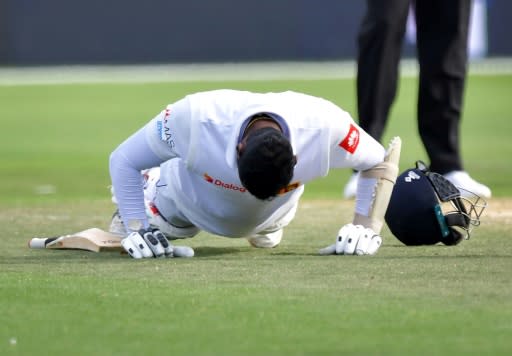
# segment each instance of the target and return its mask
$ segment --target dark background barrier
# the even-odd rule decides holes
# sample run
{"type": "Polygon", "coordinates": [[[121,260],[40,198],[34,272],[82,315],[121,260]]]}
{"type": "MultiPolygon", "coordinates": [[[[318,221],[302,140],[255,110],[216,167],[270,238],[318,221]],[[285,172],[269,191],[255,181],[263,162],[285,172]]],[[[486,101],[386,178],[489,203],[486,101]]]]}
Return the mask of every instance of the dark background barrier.
{"type": "MultiPolygon", "coordinates": [[[[0,0],[0,64],[10,65],[160,63],[265,61],[286,60],[333,60],[354,58],[358,26],[365,8],[365,0],[261,0],[257,1],[223,0],[208,1],[204,0],[149,0],[145,1],[123,0],[0,0]]],[[[512,56],[512,42],[509,35],[512,31],[512,21],[508,18],[512,13],[512,0],[487,0],[487,26],[488,34],[487,55],[492,56],[512,56]]],[[[413,55],[413,47],[405,45],[406,54],[413,55]]]]}

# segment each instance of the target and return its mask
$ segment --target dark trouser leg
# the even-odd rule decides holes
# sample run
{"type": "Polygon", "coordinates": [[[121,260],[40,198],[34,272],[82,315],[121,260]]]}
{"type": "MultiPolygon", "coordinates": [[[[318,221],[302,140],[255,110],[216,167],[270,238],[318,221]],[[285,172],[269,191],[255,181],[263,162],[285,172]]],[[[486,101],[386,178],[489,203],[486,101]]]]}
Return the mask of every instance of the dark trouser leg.
{"type": "Polygon", "coordinates": [[[459,130],[467,65],[467,40],[471,0],[416,0],[416,10],[418,53],[420,68],[420,78],[418,108],[418,126],[420,135],[431,162],[431,169],[442,174],[454,170],[459,170],[463,168],[460,153],[459,130]]]}
{"type": "Polygon", "coordinates": [[[367,10],[359,31],[358,40],[357,96],[359,125],[373,137],[380,141],[383,134],[390,109],[396,94],[398,75],[398,69],[410,0],[367,0],[367,10]]]}

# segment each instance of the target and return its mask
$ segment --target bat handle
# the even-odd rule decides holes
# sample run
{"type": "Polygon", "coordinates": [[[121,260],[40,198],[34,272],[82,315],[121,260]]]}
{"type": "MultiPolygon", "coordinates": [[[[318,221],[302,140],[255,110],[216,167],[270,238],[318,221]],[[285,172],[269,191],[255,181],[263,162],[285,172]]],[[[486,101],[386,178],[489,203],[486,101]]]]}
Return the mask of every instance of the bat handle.
{"type": "Polygon", "coordinates": [[[29,248],[38,249],[44,249],[48,243],[49,243],[53,241],[58,238],[32,238],[29,242],[28,244],[29,248]]]}

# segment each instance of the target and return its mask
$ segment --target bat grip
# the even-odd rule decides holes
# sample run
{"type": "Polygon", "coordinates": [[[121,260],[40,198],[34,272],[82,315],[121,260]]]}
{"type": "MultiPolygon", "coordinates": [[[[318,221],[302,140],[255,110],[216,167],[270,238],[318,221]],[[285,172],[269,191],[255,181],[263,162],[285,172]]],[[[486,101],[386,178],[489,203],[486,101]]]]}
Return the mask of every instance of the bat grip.
{"type": "Polygon", "coordinates": [[[54,241],[59,237],[54,237],[50,238],[32,238],[29,242],[29,247],[35,249],[41,249],[46,248],[46,244],[47,245],[53,241],[54,241]]]}

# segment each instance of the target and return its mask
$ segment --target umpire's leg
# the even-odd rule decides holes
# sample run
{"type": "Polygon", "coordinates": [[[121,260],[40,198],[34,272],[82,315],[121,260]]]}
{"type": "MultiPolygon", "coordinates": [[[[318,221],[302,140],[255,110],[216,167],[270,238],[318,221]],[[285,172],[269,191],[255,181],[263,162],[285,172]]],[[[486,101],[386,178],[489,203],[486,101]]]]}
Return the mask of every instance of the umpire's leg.
{"type": "Polygon", "coordinates": [[[398,69],[410,0],[367,0],[367,10],[360,27],[358,38],[357,96],[359,125],[377,140],[381,139],[390,109],[396,94],[398,75],[398,69]]]}
{"type": "Polygon", "coordinates": [[[467,42],[471,0],[416,0],[416,9],[418,54],[420,66],[420,78],[418,108],[418,122],[420,135],[431,162],[431,169],[442,174],[455,170],[462,170],[462,164],[459,145],[459,128],[467,66],[467,42]]]}

